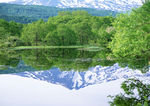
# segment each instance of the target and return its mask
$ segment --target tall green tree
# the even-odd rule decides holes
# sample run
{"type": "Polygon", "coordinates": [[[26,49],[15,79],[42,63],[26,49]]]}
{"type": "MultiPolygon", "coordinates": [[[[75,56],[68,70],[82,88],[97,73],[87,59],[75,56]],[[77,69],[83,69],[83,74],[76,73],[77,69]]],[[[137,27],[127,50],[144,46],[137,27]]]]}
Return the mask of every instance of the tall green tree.
{"type": "Polygon", "coordinates": [[[13,21],[10,21],[9,24],[9,28],[8,26],[9,32],[10,32],[12,36],[19,36],[20,37],[21,36],[21,32],[23,27],[23,24],[17,23],[13,21]]]}
{"type": "Polygon", "coordinates": [[[77,38],[73,30],[72,30],[67,26],[64,24],[59,24],[56,29],[49,32],[46,37],[46,41],[48,45],[59,46],[64,46],[75,45],[76,43],[77,38]]]}
{"type": "Polygon", "coordinates": [[[47,32],[45,22],[43,20],[39,20],[39,21],[32,23],[31,23],[27,25],[23,28],[22,37],[21,35],[22,42],[23,40],[25,44],[28,45],[36,46],[41,45],[43,44],[45,37],[47,33],[46,30],[47,32]]]}
{"type": "Polygon", "coordinates": [[[83,21],[74,25],[74,30],[77,36],[79,41],[77,42],[82,45],[87,44],[88,44],[90,39],[93,34],[91,30],[91,28],[89,24],[88,25],[88,20],[83,20],[83,21]]]}
{"type": "Polygon", "coordinates": [[[129,14],[123,14],[116,18],[115,22],[113,24],[116,31],[116,32],[114,35],[114,37],[111,43],[110,42],[110,47],[114,55],[114,56],[118,57],[137,58],[135,59],[142,58],[149,58],[150,60],[150,13],[150,2],[149,2],[147,3],[146,3],[141,7],[135,10],[134,10],[129,14]]]}
{"type": "Polygon", "coordinates": [[[57,33],[60,39],[61,39],[60,42],[61,40],[61,45],[67,46],[70,45],[75,45],[76,43],[76,41],[77,39],[75,34],[74,31],[73,32],[70,28],[63,24],[60,24],[57,28],[57,33]]]}
{"type": "Polygon", "coordinates": [[[21,31],[21,30],[23,26],[22,24],[16,23],[12,21],[13,22],[8,22],[4,20],[0,19],[0,46],[1,48],[12,47],[19,45],[21,45],[21,41],[19,37],[20,37],[21,31]]]}

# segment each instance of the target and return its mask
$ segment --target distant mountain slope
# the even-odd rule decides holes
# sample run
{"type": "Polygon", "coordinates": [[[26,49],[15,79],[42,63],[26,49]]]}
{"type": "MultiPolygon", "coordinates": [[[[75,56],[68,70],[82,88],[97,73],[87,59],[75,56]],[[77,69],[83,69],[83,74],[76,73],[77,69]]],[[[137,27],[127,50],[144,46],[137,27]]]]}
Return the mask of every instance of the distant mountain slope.
{"type": "Polygon", "coordinates": [[[32,17],[23,16],[19,16],[5,15],[0,15],[0,19],[4,19],[8,21],[14,21],[20,23],[25,23],[23,24],[27,23],[30,23],[38,20],[38,18],[32,17]]]}
{"type": "MultiPolygon", "coordinates": [[[[53,7],[43,6],[27,5],[22,5],[10,4],[0,3],[0,16],[1,14],[0,18],[6,19],[8,21],[12,20],[17,22],[26,23],[26,21],[24,22],[22,22],[23,18],[24,20],[28,20],[25,18],[29,17],[29,22],[37,20],[41,18],[42,19],[46,20],[50,17],[52,16],[56,16],[57,15],[59,11],[70,11],[83,10],[88,11],[88,13],[94,16],[111,16],[109,15],[115,16],[118,12],[113,11],[109,10],[99,10],[87,8],[61,8],[53,7]],[[17,17],[16,19],[14,18],[17,17]],[[20,16],[20,20],[19,18],[20,16]]],[[[28,21],[27,22],[28,24],[28,21]]]]}
{"type": "Polygon", "coordinates": [[[56,7],[67,8],[74,7],[72,8],[81,7],[92,8],[101,9],[110,10],[119,11],[123,11],[132,10],[130,9],[135,8],[141,5],[141,0],[14,0],[8,3],[22,4],[25,5],[40,5],[51,6],[56,7]]]}

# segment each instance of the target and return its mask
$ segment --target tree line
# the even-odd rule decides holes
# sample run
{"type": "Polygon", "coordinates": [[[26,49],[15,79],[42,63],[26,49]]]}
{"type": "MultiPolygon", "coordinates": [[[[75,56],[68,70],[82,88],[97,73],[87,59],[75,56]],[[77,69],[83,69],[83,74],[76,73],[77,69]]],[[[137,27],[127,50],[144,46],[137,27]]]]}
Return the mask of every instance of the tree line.
{"type": "Polygon", "coordinates": [[[93,45],[105,48],[110,51],[111,59],[115,58],[119,58],[123,59],[130,58],[139,60],[142,59],[150,60],[150,14],[149,16],[150,10],[150,3],[148,1],[140,7],[134,10],[130,13],[122,14],[115,18],[110,16],[104,17],[93,16],[89,14],[85,11],[76,11],[70,12],[66,11],[60,12],[57,16],[49,18],[46,22],[42,19],[32,23],[26,24],[21,24],[13,22],[8,22],[4,20],[0,19],[0,48],[4,47],[27,46],[59,46],[82,45],[93,45]]]}
{"type": "MultiPolygon", "coordinates": [[[[43,21],[42,19],[32,23],[26,24],[20,24],[13,22],[8,22],[4,20],[0,19],[1,27],[1,36],[4,36],[1,41],[4,41],[9,39],[7,37],[13,36],[13,38],[17,38],[14,41],[15,44],[10,45],[18,46],[18,45],[23,46],[61,46],[80,45],[106,45],[110,40],[110,36],[112,36],[113,31],[112,24],[113,20],[114,22],[114,17],[109,17],[111,16],[106,17],[102,17],[92,16],[85,11],[81,11],[65,12],[59,12],[58,16],[52,17],[49,18],[47,22],[43,21]]],[[[9,45],[5,45],[8,46],[10,46],[9,45]]]]}

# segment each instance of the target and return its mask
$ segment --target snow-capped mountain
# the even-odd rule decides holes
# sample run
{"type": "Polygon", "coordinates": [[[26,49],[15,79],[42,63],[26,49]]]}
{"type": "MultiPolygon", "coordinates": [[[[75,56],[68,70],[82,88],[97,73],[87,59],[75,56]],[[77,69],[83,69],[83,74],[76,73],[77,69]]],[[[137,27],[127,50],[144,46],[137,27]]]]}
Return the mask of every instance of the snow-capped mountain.
{"type": "Polygon", "coordinates": [[[49,70],[45,71],[25,72],[14,74],[24,77],[33,78],[39,80],[46,81],[49,83],[51,83],[61,85],[71,90],[74,90],[72,89],[78,90],[87,86],[91,85],[98,84],[106,82],[109,82],[115,80],[122,79],[133,78],[137,78],[143,80],[144,80],[144,82],[150,83],[150,69],[146,74],[142,74],[141,71],[137,70],[133,70],[128,68],[129,67],[124,68],[121,68],[117,63],[112,66],[104,67],[98,66],[90,68],[87,71],[83,72],[79,72],[74,70],[70,71],[63,71],[58,68],[53,68],[49,70]]]}
{"type": "Polygon", "coordinates": [[[141,0],[13,0],[6,3],[20,4],[27,5],[38,5],[51,6],[63,8],[73,7],[71,8],[78,7],[82,7],[91,8],[102,9],[109,10],[120,11],[124,11],[131,10],[133,8],[139,7],[141,4],[142,6],[142,4],[141,0]]]}

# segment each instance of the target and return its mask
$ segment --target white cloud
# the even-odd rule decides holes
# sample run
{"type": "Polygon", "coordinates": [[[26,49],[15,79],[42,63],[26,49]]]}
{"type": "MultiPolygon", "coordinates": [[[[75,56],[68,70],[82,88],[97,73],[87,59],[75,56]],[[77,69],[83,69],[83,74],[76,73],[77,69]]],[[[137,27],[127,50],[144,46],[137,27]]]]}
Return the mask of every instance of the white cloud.
{"type": "Polygon", "coordinates": [[[16,1],[14,0],[0,0],[0,3],[7,3],[11,1],[16,1]]]}

